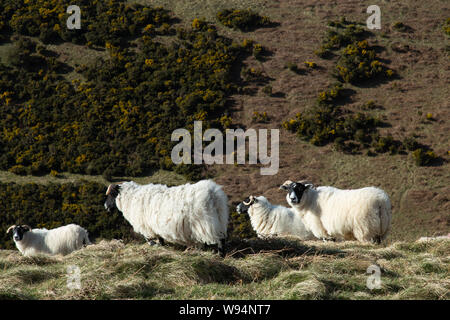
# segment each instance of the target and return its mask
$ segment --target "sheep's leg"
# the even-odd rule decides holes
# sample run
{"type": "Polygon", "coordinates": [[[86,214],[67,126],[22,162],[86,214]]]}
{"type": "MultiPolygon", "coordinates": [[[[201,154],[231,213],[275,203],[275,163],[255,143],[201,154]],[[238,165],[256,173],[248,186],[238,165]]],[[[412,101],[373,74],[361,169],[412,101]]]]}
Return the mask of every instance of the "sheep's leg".
{"type": "Polygon", "coordinates": [[[309,228],[316,238],[321,239],[330,239],[330,237],[326,230],[324,228],[320,219],[320,218],[313,214],[306,214],[304,217],[304,221],[305,225],[309,228]]]}
{"type": "Polygon", "coordinates": [[[225,257],[226,252],[225,249],[225,239],[221,239],[218,245],[217,244],[218,248],[218,252],[221,257],[225,257]]]}
{"type": "Polygon", "coordinates": [[[153,246],[157,244],[156,241],[155,241],[149,238],[145,237],[144,237],[147,243],[151,246],[153,246]]]}
{"type": "Polygon", "coordinates": [[[165,244],[164,239],[162,237],[158,237],[159,244],[162,246],[166,245],[165,244]]]}

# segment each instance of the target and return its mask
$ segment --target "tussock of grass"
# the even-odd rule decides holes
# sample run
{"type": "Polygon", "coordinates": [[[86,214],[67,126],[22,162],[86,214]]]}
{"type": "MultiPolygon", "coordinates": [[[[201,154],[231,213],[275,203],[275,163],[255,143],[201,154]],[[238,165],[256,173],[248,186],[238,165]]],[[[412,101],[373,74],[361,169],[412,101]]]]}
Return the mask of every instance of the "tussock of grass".
{"type": "Polygon", "coordinates": [[[17,251],[5,250],[0,251],[0,299],[449,299],[450,281],[450,241],[435,241],[423,243],[409,242],[395,243],[387,247],[351,242],[338,243],[315,241],[301,242],[293,239],[267,240],[252,239],[244,241],[230,240],[228,256],[222,258],[212,252],[193,248],[184,250],[172,246],[152,247],[145,244],[125,243],[117,240],[103,241],[63,257],[24,258],[17,251]],[[71,290],[67,288],[67,268],[70,264],[78,266],[81,271],[81,290],[71,290]],[[369,275],[365,271],[373,263],[381,268],[381,288],[372,290],[367,288],[366,283],[369,275]]]}

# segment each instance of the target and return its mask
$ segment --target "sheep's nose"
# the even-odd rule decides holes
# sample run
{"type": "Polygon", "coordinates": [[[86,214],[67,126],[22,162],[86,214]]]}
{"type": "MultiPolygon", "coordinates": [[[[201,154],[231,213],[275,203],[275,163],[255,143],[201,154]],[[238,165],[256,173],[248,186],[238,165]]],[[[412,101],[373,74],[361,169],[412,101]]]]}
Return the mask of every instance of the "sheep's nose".
{"type": "Polygon", "coordinates": [[[20,240],[19,236],[14,236],[14,240],[19,241],[20,240]]]}

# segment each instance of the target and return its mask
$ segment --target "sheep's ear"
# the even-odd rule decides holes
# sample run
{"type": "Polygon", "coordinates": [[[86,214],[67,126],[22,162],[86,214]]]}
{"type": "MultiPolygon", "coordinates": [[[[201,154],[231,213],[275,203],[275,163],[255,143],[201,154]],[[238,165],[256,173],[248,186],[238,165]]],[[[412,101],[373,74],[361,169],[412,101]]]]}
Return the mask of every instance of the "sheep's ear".
{"type": "Polygon", "coordinates": [[[311,183],[306,183],[304,184],[305,188],[310,189],[315,189],[315,186],[311,183]]]}
{"type": "Polygon", "coordinates": [[[292,183],[294,183],[290,180],[288,180],[284,182],[280,187],[280,189],[287,191],[292,183]]]}

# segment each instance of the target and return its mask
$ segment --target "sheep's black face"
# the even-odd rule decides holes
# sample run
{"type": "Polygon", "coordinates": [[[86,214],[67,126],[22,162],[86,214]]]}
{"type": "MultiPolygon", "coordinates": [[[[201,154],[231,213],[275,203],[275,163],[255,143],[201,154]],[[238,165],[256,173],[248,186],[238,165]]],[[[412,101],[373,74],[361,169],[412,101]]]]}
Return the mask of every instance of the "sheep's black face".
{"type": "Polygon", "coordinates": [[[308,187],[308,186],[301,183],[296,182],[292,182],[289,186],[282,186],[282,189],[286,190],[288,193],[289,200],[294,204],[299,204],[305,191],[308,187]]]}
{"type": "Polygon", "coordinates": [[[109,194],[106,200],[104,205],[106,210],[109,212],[116,208],[115,197],[113,197],[110,195],[109,194]]]}
{"type": "Polygon", "coordinates": [[[29,231],[28,227],[22,226],[16,226],[13,230],[13,239],[16,241],[20,241],[22,240],[25,233],[29,231]]]}
{"type": "Polygon", "coordinates": [[[248,196],[245,200],[237,205],[236,210],[239,214],[243,214],[248,213],[248,210],[253,203],[254,203],[254,199],[249,197],[248,196]]]}
{"type": "Polygon", "coordinates": [[[107,198],[104,205],[106,210],[110,212],[112,210],[115,208],[117,208],[116,205],[116,198],[119,194],[120,190],[120,186],[118,185],[110,185],[108,188],[107,194],[107,198]]]}

